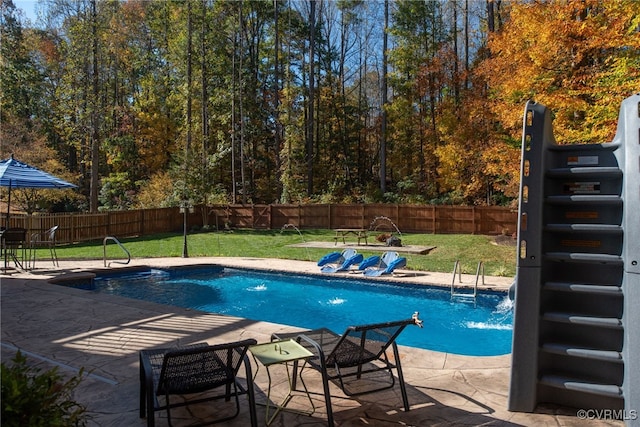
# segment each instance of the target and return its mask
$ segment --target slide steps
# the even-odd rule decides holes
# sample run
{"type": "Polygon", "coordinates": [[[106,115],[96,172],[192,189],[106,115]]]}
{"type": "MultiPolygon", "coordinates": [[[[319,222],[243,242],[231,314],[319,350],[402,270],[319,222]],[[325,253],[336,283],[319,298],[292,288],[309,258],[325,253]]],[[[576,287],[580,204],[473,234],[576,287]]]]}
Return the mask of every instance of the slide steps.
{"type": "Polygon", "coordinates": [[[621,107],[616,136],[611,143],[558,145],[554,140],[550,112],[540,104],[529,102],[525,108],[522,147],[521,181],[519,205],[518,246],[511,384],[509,392],[509,410],[531,412],[541,403],[552,403],[586,409],[597,408],[635,410],[640,398],[640,357],[640,315],[637,307],[640,303],[640,224],[637,218],[640,208],[640,93],[625,100],[621,107]]]}

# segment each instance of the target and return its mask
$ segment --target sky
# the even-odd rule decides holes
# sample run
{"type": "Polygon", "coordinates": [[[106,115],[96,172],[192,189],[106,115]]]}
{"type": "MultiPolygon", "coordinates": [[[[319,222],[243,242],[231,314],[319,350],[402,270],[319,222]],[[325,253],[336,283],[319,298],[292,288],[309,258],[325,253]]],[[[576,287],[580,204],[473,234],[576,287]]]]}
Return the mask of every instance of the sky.
{"type": "Polygon", "coordinates": [[[23,11],[27,19],[34,23],[36,22],[37,18],[36,12],[37,0],[12,0],[15,6],[23,11]]]}

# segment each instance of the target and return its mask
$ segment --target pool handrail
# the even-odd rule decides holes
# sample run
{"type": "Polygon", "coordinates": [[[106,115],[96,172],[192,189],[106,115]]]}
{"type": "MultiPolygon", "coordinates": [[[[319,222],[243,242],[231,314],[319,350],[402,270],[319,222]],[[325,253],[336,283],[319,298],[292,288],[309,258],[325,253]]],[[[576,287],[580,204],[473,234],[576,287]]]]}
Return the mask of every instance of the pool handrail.
{"type": "Polygon", "coordinates": [[[105,267],[109,267],[112,263],[125,264],[129,264],[131,258],[131,254],[117,238],[113,236],[106,236],[103,240],[103,262],[105,267]],[[123,249],[127,256],[127,261],[111,261],[107,266],[106,251],[106,247],[109,240],[114,241],[119,247],[123,249]]]}
{"type": "Polygon", "coordinates": [[[455,292],[455,286],[456,272],[458,276],[458,283],[462,284],[461,269],[461,265],[459,260],[455,260],[453,275],[451,285],[451,299],[458,298],[464,298],[473,299],[475,304],[478,293],[478,282],[481,276],[482,280],[483,287],[485,283],[484,279],[485,275],[484,270],[484,265],[483,261],[479,261],[477,267],[474,287],[473,289],[473,293],[455,292]]]}

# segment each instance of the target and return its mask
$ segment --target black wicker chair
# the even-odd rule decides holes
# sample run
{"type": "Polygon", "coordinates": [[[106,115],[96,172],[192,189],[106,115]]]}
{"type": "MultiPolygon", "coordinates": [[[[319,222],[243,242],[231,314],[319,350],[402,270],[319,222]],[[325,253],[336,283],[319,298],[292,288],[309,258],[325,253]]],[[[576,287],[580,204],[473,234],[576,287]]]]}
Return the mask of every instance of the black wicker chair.
{"type": "MultiPolygon", "coordinates": [[[[422,328],[422,321],[418,319],[417,311],[410,319],[390,322],[349,327],[341,336],[326,328],[290,333],[272,333],[272,340],[294,338],[317,357],[309,359],[309,365],[321,372],[329,427],[334,425],[328,381],[336,380],[345,394],[350,397],[392,388],[395,382],[392,369],[396,370],[405,411],[410,411],[396,339],[407,325],[417,325],[422,328]],[[391,347],[393,354],[393,360],[388,359],[387,350],[391,347]],[[387,381],[380,377],[380,372],[388,372],[387,381]],[[347,377],[356,380],[347,382],[347,377]]],[[[297,374],[297,367],[292,371],[297,374]]],[[[295,388],[295,376],[293,382],[295,388]]]]}
{"type": "Polygon", "coordinates": [[[171,427],[171,409],[174,408],[224,398],[227,402],[233,397],[237,406],[234,414],[216,419],[200,425],[206,425],[229,420],[236,417],[240,411],[239,395],[248,395],[251,425],[257,427],[257,421],[251,367],[247,355],[248,347],[257,343],[253,338],[241,341],[216,345],[210,345],[203,343],[180,348],[146,350],[140,351],[140,418],[147,418],[147,426],[151,427],[155,425],[154,412],[167,409],[168,422],[171,427]],[[191,400],[182,400],[171,403],[169,396],[208,392],[191,400]],[[243,362],[245,367],[246,389],[236,376],[243,362]],[[220,387],[224,387],[224,393],[211,391],[220,387]],[[164,403],[159,402],[158,396],[164,396],[164,403]]]}

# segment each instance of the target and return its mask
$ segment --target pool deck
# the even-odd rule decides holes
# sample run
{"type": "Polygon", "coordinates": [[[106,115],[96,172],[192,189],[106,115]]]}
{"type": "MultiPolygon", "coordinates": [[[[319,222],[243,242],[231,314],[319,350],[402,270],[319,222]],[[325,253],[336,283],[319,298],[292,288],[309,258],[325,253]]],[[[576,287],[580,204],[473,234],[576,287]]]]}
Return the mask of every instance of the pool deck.
{"type": "MultiPolygon", "coordinates": [[[[62,373],[73,374],[82,367],[89,373],[77,389],[74,398],[86,406],[91,416],[89,426],[145,426],[146,420],[139,418],[139,385],[138,354],[140,350],[206,341],[212,344],[253,337],[259,342],[268,342],[272,332],[296,330],[289,326],[197,311],[52,285],[48,280],[65,274],[82,278],[86,271],[105,269],[100,261],[61,261],[59,268],[49,270],[44,268],[28,273],[0,274],[1,306],[1,355],[3,363],[10,362],[18,348],[43,370],[57,365],[62,373]]],[[[400,350],[411,410],[403,412],[397,385],[394,389],[347,399],[336,385],[330,386],[336,426],[449,426],[453,425],[530,426],[623,426],[619,421],[585,420],[576,417],[577,409],[549,405],[538,407],[535,413],[514,413],[507,410],[511,356],[468,357],[401,346],[400,350]]],[[[110,270],[139,266],[164,267],[200,264],[218,264],[223,266],[318,274],[318,267],[313,262],[269,259],[212,257],[194,258],[135,259],[127,266],[112,264],[110,270]]],[[[319,373],[307,370],[304,374],[317,411],[310,417],[285,411],[277,416],[272,426],[278,427],[327,425],[319,373]]],[[[400,270],[394,277],[385,276],[384,280],[450,286],[451,274],[400,270]]],[[[193,406],[192,412],[176,411],[174,425],[183,426],[211,415],[211,404],[193,406]]],[[[511,278],[486,277],[484,288],[507,291],[511,278]]],[[[220,425],[243,427],[249,425],[246,399],[241,399],[242,409],[238,418],[220,425]]],[[[266,397],[267,378],[263,367],[256,376],[256,396],[259,401],[266,397]]],[[[272,392],[277,397],[287,381],[283,370],[272,392]]],[[[167,426],[165,411],[155,415],[157,426],[167,426]]],[[[429,332],[428,318],[434,313],[421,313],[425,334],[429,332]]],[[[264,423],[265,407],[257,406],[259,425],[264,423]]],[[[463,274],[463,283],[472,285],[476,277],[463,274]]],[[[306,407],[303,400],[293,399],[292,406],[306,407]]],[[[49,267],[50,263],[44,262],[38,267],[49,267]]]]}

